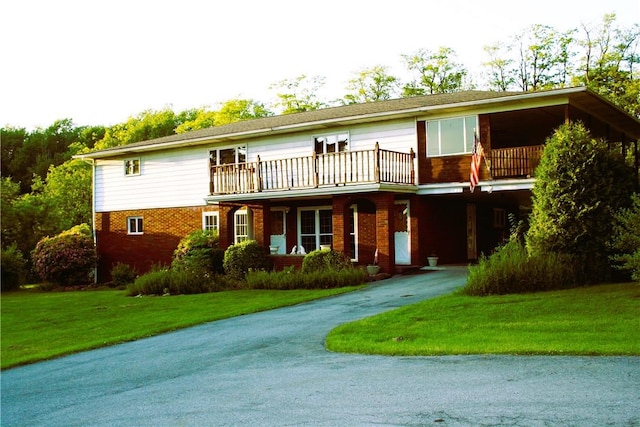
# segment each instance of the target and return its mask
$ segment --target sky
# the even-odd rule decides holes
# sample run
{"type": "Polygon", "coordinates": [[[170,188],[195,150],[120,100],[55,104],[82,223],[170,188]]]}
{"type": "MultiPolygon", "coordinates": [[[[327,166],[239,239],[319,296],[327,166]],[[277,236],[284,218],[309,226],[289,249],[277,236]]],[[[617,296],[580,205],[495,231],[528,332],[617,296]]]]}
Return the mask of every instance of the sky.
{"type": "Polygon", "coordinates": [[[268,104],[275,101],[275,91],[269,88],[273,83],[303,75],[324,77],[326,83],[319,97],[325,100],[343,98],[349,79],[358,71],[378,65],[387,66],[392,75],[401,76],[404,71],[401,55],[424,49],[435,51],[442,46],[453,48],[459,61],[473,73],[480,71],[484,46],[501,41],[511,41],[514,35],[534,24],[548,25],[559,31],[601,22],[605,13],[617,13],[617,26],[627,28],[640,21],[640,0],[540,0],[524,2],[509,0],[395,0],[386,2],[367,0],[325,0],[318,2],[279,0],[7,0],[0,3],[0,126],[24,127],[29,130],[49,127],[56,120],[70,118],[76,126],[93,125],[111,126],[147,110],[158,110],[169,107],[175,111],[202,107],[214,109],[227,99],[248,98],[268,104]]]}

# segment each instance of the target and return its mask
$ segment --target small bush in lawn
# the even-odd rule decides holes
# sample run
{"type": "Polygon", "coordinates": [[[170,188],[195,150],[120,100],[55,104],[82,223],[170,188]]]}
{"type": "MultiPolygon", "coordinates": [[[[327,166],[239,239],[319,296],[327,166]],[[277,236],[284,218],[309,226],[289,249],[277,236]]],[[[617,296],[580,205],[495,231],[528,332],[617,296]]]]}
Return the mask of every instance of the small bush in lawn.
{"type": "Polygon", "coordinates": [[[17,289],[25,283],[26,274],[27,272],[26,265],[26,261],[23,256],[21,251],[17,249],[17,245],[13,244],[6,249],[2,249],[1,254],[1,281],[0,283],[2,292],[17,289]]]}
{"type": "Polygon", "coordinates": [[[90,283],[92,281],[91,274],[96,265],[97,256],[91,232],[87,224],[83,224],[61,233],[54,237],[46,237],[40,240],[33,252],[32,257],[35,271],[43,281],[58,285],[74,285],[90,283]]]}
{"type": "Polygon", "coordinates": [[[224,254],[224,250],[218,248],[219,238],[217,231],[196,230],[190,233],[180,241],[174,253],[174,258],[172,263],[172,267],[178,269],[184,269],[194,271],[203,271],[210,274],[219,274],[224,273],[223,260],[224,254]]]}
{"type": "Polygon", "coordinates": [[[180,295],[204,293],[235,289],[239,287],[236,281],[223,275],[209,275],[208,273],[189,271],[181,269],[157,268],[144,275],[140,276],[131,284],[127,285],[127,294],[130,296],[145,295],[180,295]]]}
{"type": "Polygon", "coordinates": [[[223,262],[225,273],[231,277],[238,280],[244,280],[247,274],[251,270],[272,270],[272,263],[269,254],[269,249],[260,245],[254,240],[248,240],[228,247],[225,252],[223,262]]]}
{"type": "Polygon", "coordinates": [[[329,270],[339,271],[353,268],[350,258],[342,252],[330,250],[313,250],[304,257],[302,265],[302,273],[308,273],[329,270]]]}
{"type": "Polygon", "coordinates": [[[575,257],[566,254],[550,253],[541,253],[531,257],[523,243],[513,239],[497,249],[490,257],[481,257],[477,266],[470,267],[466,286],[461,290],[463,294],[480,296],[494,294],[526,293],[573,287],[582,283],[583,271],[580,260],[575,257]]]}
{"type": "Polygon", "coordinates": [[[297,289],[325,289],[355,286],[365,283],[367,275],[365,271],[361,269],[350,268],[338,271],[329,269],[329,270],[306,273],[290,270],[286,270],[278,272],[256,271],[252,271],[247,274],[247,286],[252,289],[288,290],[297,289]]]}
{"type": "Polygon", "coordinates": [[[119,288],[123,288],[133,283],[138,275],[135,269],[129,265],[124,263],[117,263],[111,270],[112,283],[114,287],[119,288]]]}

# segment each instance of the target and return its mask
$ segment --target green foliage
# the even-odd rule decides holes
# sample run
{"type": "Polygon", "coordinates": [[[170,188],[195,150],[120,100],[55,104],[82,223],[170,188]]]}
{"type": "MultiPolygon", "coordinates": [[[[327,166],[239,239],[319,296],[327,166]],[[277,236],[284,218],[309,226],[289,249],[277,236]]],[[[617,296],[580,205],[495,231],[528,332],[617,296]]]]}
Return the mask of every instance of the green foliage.
{"type": "Polygon", "coordinates": [[[224,251],[218,247],[219,240],[218,233],[214,231],[195,230],[180,241],[174,253],[174,258],[172,264],[172,268],[199,272],[207,275],[224,273],[223,261],[224,251]]]}
{"type": "Polygon", "coordinates": [[[261,246],[254,240],[246,240],[246,241],[229,246],[226,250],[224,254],[223,264],[225,273],[234,279],[240,280],[244,280],[247,273],[251,270],[272,270],[272,262],[269,256],[269,252],[268,248],[261,246]]]}
{"type": "Polygon", "coordinates": [[[127,294],[131,296],[142,295],[180,295],[204,293],[232,289],[237,285],[234,281],[222,275],[208,276],[201,272],[181,270],[179,269],[158,269],[138,277],[135,282],[127,286],[127,294]]]}
{"type": "Polygon", "coordinates": [[[305,75],[301,75],[295,78],[282,80],[271,85],[270,88],[276,90],[278,100],[274,106],[281,108],[281,114],[289,114],[317,110],[327,105],[317,99],[317,94],[321,88],[325,83],[325,78],[320,76],[309,77],[305,75]]]}
{"type": "Polygon", "coordinates": [[[397,96],[398,86],[398,79],[388,73],[388,67],[379,65],[368,69],[364,69],[355,74],[353,78],[349,80],[347,88],[350,92],[344,96],[345,104],[352,104],[378,101],[391,99],[397,96]]]}
{"type": "Polygon", "coordinates": [[[71,285],[86,284],[92,281],[91,274],[96,265],[97,257],[93,241],[88,225],[84,224],[62,233],[54,237],[46,237],[38,242],[32,256],[35,271],[43,281],[56,285],[71,285]]]}
{"type": "Polygon", "coordinates": [[[118,263],[111,269],[111,274],[113,287],[118,288],[124,288],[134,283],[138,275],[135,269],[128,264],[124,263],[118,263]]]}
{"type": "Polygon", "coordinates": [[[511,239],[488,257],[482,256],[476,266],[470,266],[467,282],[461,293],[468,295],[482,296],[496,294],[526,293],[574,287],[581,283],[584,279],[580,261],[569,254],[549,253],[542,253],[530,256],[525,246],[515,239],[511,239]]]}
{"type": "Polygon", "coordinates": [[[631,276],[633,280],[640,281],[640,195],[635,193],[632,197],[632,207],[620,210],[615,216],[616,222],[611,243],[614,253],[611,258],[617,268],[631,272],[631,276]]]}
{"type": "Polygon", "coordinates": [[[461,64],[455,62],[455,51],[447,47],[440,47],[437,52],[432,52],[424,49],[420,49],[414,53],[409,55],[402,55],[407,69],[415,75],[415,78],[404,86],[403,91],[403,96],[408,97],[430,94],[434,94],[458,92],[464,89],[465,79],[468,73],[467,69],[461,64]]]}
{"type": "Polygon", "coordinates": [[[17,289],[24,284],[27,272],[26,269],[26,261],[21,253],[15,244],[10,246],[6,249],[2,249],[0,257],[1,267],[0,265],[1,279],[0,285],[2,292],[17,289]]]}
{"type": "Polygon", "coordinates": [[[322,272],[328,270],[340,271],[353,268],[350,258],[342,252],[330,250],[314,250],[305,255],[301,269],[303,273],[322,272]]]}
{"type": "Polygon", "coordinates": [[[547,141],[540,164],[536,171],[537,178],[533,191],[533,208],[530,221],[531,225],[526,237],[527,246],[532,256],[553,253],[571,254],[582,260],[591,271],[590,280],[596,282],[606,278],[608,264],[606,260],[609,253],[608,241],[613,232],[615,212],[628,204],[633,190],[632,172],[619,155],[610,151],[604,141],[593,139],[583,124],[562,125],[547,141]]]}
{"type": "Polygon", "coordinates": [[[295,289],[326,289],[355,286],[361,285],[365,283],[367,275],[363,269],[349,268],[350,269],[337,270],[331,269],[323,271],[315,271],[306,273],[290,270],[286,270],[278,272],[258,271],[250,271],[247,275],[247,286],[252,289],[290,290],[295,289]]]}

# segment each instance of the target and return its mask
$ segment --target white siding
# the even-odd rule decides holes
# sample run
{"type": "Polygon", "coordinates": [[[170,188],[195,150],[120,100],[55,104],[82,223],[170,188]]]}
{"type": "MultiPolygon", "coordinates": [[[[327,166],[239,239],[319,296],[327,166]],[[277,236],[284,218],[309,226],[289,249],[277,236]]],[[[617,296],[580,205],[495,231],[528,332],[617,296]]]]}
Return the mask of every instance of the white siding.
{"type": "Polygon", "coordinates": [[[201,206],[205,204],[204,198],[209,194],[209,150],[215,148],[224,148],[242,145],[247,145],[247,160],[251,162],[256,161],[258,154],[262,161],[310,156],[313,151],[313,136],[335,133],[349,132],[350,137],[349,150],[373,150],[377,141],[382,149],[408,153],[412,147],[417,152],[415,119],[410,118],[387,122],[356,125],[352,127],[343,127],[329,128],[286,135],[278,135],[244,142],[240,140],[233,144],[190,147],[182,149],[146,153],[113,159],[97,160],[96,165],[96,212],[169,207],[201,206]],[[128,158],[141,158],[141,174],[134,176],[125,176],[123,161],[128,158]]]}
{"type": "Polygon", "coordinates": [[[133,209],[143,209],[165,207],[199,206],[205,204],[204,198],[209,192],[208,149],[201,147],[196,148],[149,153],[144,153],[131,157],[139,157],[141,161],[141,174],[136,176],[125,176],[123,162],[126,157],[112,160],[98,160],[96,164],[96,211],[100,212],[133,209]]]}

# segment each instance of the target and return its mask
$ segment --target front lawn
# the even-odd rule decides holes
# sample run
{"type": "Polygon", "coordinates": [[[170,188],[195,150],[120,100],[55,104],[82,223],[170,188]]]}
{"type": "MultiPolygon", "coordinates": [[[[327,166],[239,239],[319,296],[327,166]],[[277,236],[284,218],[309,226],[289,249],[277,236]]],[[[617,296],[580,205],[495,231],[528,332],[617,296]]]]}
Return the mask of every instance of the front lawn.
{"type": "Polygon", "coordinates": [[[133,340],[206,322],[295,304],[350,291],[357,288],[351,288],[316,290],[269,291],[259,290],[235,291],[165,297],[127,297],[124,291],[85,291],[44,293],[26,290],[1,294],[1,369],[81,351],[133,340]]]}
{"type": "Polygon", "coordinates": [[[332,331],[327,338],[327,346],[331,351],[373,354],[396,355],[514,354],[567,355],[640,355],[640,285],[636,283],[614,284],[538,293],[480,297],[448,295],[340,326],[332,331]]]}

